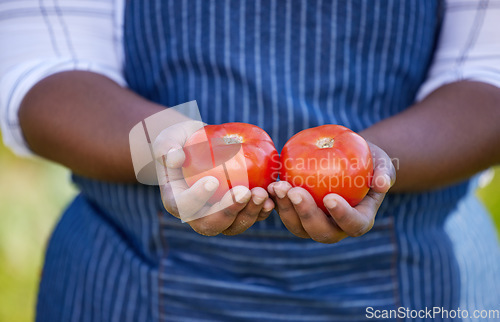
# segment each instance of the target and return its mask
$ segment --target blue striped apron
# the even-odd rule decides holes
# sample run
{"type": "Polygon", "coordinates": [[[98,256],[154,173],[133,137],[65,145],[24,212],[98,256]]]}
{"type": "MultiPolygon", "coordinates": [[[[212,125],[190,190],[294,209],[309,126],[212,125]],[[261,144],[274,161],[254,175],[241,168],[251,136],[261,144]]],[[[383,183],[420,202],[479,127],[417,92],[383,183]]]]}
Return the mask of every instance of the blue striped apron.
{"type": "MultiPolygon", "coordinates": [[[[403,307],[418,309],[435,306],[447,309],[488,308],[499,303],[499,253],[495,235],[486,213],[473,195],[473,187],[467,181],[445,189],[415,194],[394,194],[386,197],[371,232],[359,238],[349,238],[337,244],[326,245],[294,237],[284,227],[275,213],[239,236],[202,237],[163,210],[157,187],[112,184],[73,176],[81,193],[68,208],[55,229],[47,250],[37,309],[37,321],[358,321],[366,320],[366,308],[388,310],[403,307]]],[[[282,1],[254,1],[216,0],[210,1],[145,0],[127,2],[125,13],[125,75],[131,90],[166,107],[197,99],[203,121],[213,124],[236,121],[256,124],[269,132],[279,151],[289,137],[303,129],[328,123],[340,124],[358,131],[410,107],[429,66],[439,29],[440,3],[432,0],[282,1]]]]}

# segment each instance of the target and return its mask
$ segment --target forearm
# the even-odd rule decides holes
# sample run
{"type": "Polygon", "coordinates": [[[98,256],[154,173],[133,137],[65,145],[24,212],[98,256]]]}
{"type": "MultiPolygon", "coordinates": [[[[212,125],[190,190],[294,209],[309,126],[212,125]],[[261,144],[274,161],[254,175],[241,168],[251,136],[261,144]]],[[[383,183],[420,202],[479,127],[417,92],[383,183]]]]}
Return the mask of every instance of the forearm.
{"type": "Polygon", "coordinates": [[[25,137],[32,151],[41,156],[59,163],[79,174],[98,179],[125,182],[135,181],[128,140],[130,129],[145,118],[164,109],[161,105],[155,104],[142,98],[131,91],[122,87],[105,77],[94,73],[79,71],[71,71],[53,75],[41,81],[31,89],[22,102],[19,113],[20,123],[25,137]]]}
{"type": "Polygon", "coordinates": [[[436,188],[462,180],[480,171],[500,162],[500,88],[477,82],[460,82],[444,86],[430,95],[426,99],[403,112],[376,124],[360,133],[363,137],[384,149],[390,157],[397,160],[397,180],[391,191],[401,192],[422,190],[436,188]]]}

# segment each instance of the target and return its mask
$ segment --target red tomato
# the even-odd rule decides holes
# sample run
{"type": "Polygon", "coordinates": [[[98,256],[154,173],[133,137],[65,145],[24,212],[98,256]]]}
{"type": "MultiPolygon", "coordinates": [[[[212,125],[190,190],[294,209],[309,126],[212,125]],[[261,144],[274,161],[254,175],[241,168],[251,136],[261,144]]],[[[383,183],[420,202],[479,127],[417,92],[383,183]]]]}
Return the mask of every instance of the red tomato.
{"type": "Polygon", "coordinates": [[[362,200],[369,190],[373,173],[373,163],[370,150],[367,143],[362,137],[345,127],[337,125],[325,125],[304,130],[294,135],[285,145],[281,154],[282,167],[280,171],[280,179],[288,182],[293,186],[304,188],[311,194],[319,207],[326,212],[322,199],[329,193],[337,193],[348,201],[351,206],[355,206],[362,200]]]}
{"type": "Polygon", "coordinates": [[[190,187],[199,179],[206,176],[215,176],[219,182],[219,186],[213,196],[209,199],[209,203],[220,201],[224,194],[234,186],[243,185],[251,189],[255,187],[262,187],[266,189],[269,184],[277,180],[280,165],[278,153],[271,138],[264,130],[254,125],[243,123],[227,123],[219,125],[208,125],[194,133],[185,143],[184,150],[186,157],[182,170],[187,183],[190,187]]]}

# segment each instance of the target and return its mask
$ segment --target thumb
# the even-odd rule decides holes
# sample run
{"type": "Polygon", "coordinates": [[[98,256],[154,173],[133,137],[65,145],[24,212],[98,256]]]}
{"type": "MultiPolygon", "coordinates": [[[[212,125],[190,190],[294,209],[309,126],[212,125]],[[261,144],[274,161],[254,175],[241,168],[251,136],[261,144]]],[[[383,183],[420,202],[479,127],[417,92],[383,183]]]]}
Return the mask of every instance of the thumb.
{"type": "Polygon", "coordinates": [[[152,147],[155,159],[159,161],[159,163],[167,167],[173,168],[177,168],[181,167],[184,161],[185,157],[184,152],[181,145],[177,141],[172,139],[172,135],[167,131],[163,131],[155,140],[152,147]]]}
{"type": "Polygon", "coordinates": [[[185,160],[185,155],[182,146],[179,144],[170,140],[156,140],[153,145],[153,151],[155,159],[159,161],[159,163],[166,167],[173,168],[180,168],[185,160]]]}
{"type": "Polygon", "coordinates": [[[183,164],[185,160],[185,154],[183,149],[180,145],[176,144],[174,144],[167,153],[163,160],[164,165],[169,168],[180,168],[183,164]]]}
{"type": "Polygon", "coordinates": [[[184,162],[185,158],[185,154],[183,150],[183,146],[189,136],[204,126],[202,122],[189,121],[191,122],[184,122],[176,124],[165,129],[155,138],[153,145],[153,151],[155,159],[165,166],[171,168],[180,168],[184,162]]]}

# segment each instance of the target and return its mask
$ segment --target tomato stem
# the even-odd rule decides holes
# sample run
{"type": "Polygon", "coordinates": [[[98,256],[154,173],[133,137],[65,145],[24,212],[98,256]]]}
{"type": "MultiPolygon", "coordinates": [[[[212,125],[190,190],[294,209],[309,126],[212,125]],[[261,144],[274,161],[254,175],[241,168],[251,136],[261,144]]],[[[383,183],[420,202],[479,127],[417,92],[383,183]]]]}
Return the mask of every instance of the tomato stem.
{"type": "Polygon", "coordinates": [[[243,143],[243,138],[240,136],[236,134],[228,134],[223,137],[223,140],[225,144],[239,144],[243,143]]]}
{"type": "Polygon", "coordinates": [[[317,140],[316,145],[317,147],[321,149],[326,148],[332,148],[334,143],[334,139],[332,138],[321,138],[317,140]]]}

